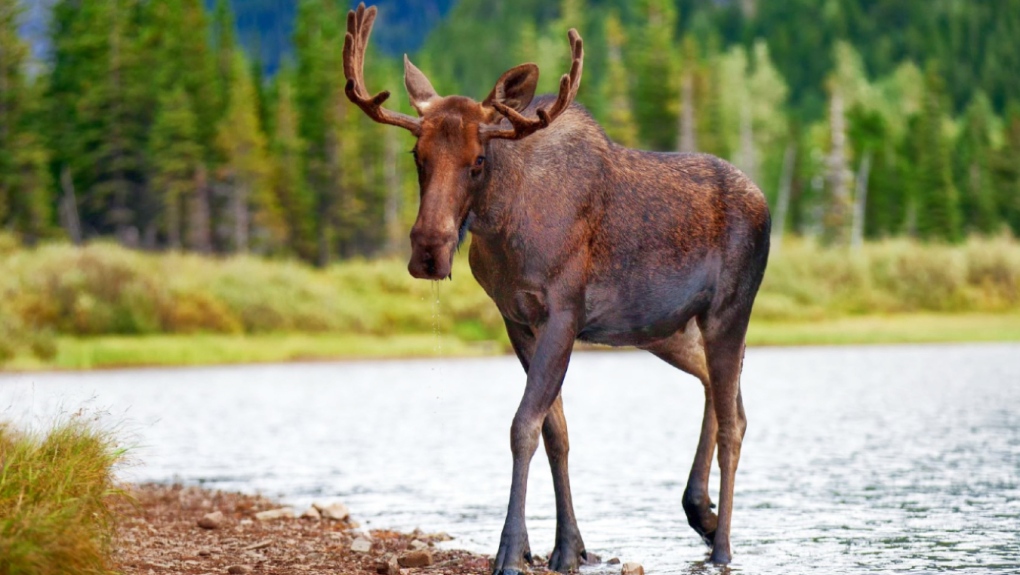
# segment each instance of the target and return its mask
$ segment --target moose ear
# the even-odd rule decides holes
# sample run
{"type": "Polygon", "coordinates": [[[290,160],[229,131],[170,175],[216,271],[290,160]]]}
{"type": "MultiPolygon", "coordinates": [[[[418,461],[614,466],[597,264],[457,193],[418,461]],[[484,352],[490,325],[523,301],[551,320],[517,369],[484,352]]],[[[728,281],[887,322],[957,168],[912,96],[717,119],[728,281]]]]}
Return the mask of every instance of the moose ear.
{"type": "Polygon", "coordinates": [[[420,116],[424,114],[429,105],[431,100],[438,98],[437,94],[427,77],[413,64],[405,53],[404,60],[404,64],[405,72],[404,76],[405,86],[409,96],[411,105],[413,106],[420,116]]]}
{"type": "Polygon", "coordinates": [[[503,74],[496,83],[494,87],[482,104],[487,107],[492,107],[492,102],[498,102],[521,113],[530,104],[535,94],[540,71],[535,63],[528,63],[514,67],[503,74]]]}

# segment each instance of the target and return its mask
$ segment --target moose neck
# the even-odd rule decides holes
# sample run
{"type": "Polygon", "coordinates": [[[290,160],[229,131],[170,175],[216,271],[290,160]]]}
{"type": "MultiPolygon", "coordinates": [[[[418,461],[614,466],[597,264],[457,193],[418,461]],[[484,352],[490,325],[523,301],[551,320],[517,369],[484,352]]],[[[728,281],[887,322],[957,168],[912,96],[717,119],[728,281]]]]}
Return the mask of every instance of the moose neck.
{"type": "Polygon", "coordinates": [[[487,185],[474,196],[472,211],[474,215],[470,229],[473,234],[483,236],[506,236],[537,218],[555,217],[559,211],[575,211],[580,204],[588,203],[594,180],[609,177],[612,171],[613,145],[599,126],[582,107],[574,106],[548,128],[521,140],[492,140],[486,154],[491,166],[491,174],[487,185]]]}

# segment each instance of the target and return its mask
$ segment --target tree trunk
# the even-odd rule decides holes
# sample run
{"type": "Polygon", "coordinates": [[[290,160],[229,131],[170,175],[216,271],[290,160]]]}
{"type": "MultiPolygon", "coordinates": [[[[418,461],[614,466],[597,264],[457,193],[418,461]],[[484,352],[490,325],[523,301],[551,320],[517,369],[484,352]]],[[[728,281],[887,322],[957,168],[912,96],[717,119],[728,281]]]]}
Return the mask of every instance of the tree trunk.
{"type": "Polygon", "coordinates": [[[785,232],[791,192],[794,164],[796,156],[796,145],[791,141],[787,146],[784,155],[778,191],[776,207],[776,216],[772,226],[771,241],[774,250],[779,251],[785,232]]]}
{"type": "Polygon", "coordinates": [[[248,251],[249,211],[248,203],[249,189],[249,183],[241,181],[236,181],[234,186],[232,208],[234,218],[234,246],[236,251],[244,253],[248,251]]]}
{"type": "Polygon", "coordinates": [[[681,91],[680,135],[679,148],[679,152],[696,152],[697,150],[694,103],[693,75],[689,70],[685,70],[682,80],[681,91]]]}
{"type": "Polygon", "coordinates": [[[850,201],[847,178],[846,141],[846,133],[843,96],[838,88],[833,88],[830,104],[831,149],[828,161],[828,180],[830,192],[827,214],[825,220],[825,239],[833,244],[846,245],[848,210],[850,201]]]}
{"type": "Polygon", "coordinates": [[[853,209],[853,214],[850,243],[853,249],[859,249],[863,244],[865,212],[866,206],[868,187],[868,180],[870,172],[872,154],[869,150],[864,153],[859,169],[856,180],[853,209]]]}
{"type": "Polygon", "coordinates": [[[739,167],[750,179],[756,183],[758,182],[757,163],[757,157],[754,140],[753,126],[751,114],[751,106],[746,93],[742,103],[740,113],[740,138],[739,167]]]}
{"type": "Polygon", "coordinates": [[[194,194],[190,199],[188,223],[188,244],[191,249],[200,253],[211,253],[210,205],[208,175],[205,166],[200,166],[196,173],[194,194]]]}
{"type": "Polygon", "coordinates": [[[67,232],[68,236],[74,245],[81,245],[82,241],[82,237],[80,221],[78,213],[76,196],[72,177],[69,169],[66,165],[61,169],[60,182],[63,193],[59,203],[59,213],[62,225],[67,232]]]}
{"type": "Polygon", "coordinates": [[[384,217],[387,242],[386,253],[391,254],[399,253],[403,234],[401,229],[400,212],[402,189],[400,178],[396,168],[397,158],[397,140],[395,130],[385,130],[384,167],[384,179],[387,190],[384,211],[384,217]]]}

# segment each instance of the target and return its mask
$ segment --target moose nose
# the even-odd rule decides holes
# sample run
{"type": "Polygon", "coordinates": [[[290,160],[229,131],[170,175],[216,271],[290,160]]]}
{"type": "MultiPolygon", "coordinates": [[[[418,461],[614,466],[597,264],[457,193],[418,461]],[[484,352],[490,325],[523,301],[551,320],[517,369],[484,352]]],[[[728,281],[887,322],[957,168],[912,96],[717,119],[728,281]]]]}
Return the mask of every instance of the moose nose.
{"type": "Polygon", "coordinates": [[[430,230],[416,225],[412,228],[410,236],[412,247],[416,249],[435,249],[457,241],[457,233],[455,229],[447,230],[430,230]]]}

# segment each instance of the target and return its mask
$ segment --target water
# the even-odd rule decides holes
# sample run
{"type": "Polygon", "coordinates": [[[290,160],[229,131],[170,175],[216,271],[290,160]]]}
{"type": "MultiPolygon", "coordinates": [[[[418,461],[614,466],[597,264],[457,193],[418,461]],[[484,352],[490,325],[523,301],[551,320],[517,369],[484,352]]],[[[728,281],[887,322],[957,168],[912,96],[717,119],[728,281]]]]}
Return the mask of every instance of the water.
{"type": "MultiPolygon", "coordinates": [[[[733,573],[1020,572],[1020,344],[778,349],[749,349],[742,383],[749,426],[737,479],[733,573]]],[[[42,427],[58,411],[97,410],[134,445],[135,464],[121,473],[133,481],[182,481],[225,489],[263,492],[299,506],[318,500],[342,499],[367,527],[448,531],[459,547],[494,554],[505,510],[510,478],[509,426],[523,387],[523,373],[513,357],[484,359],[372,362],[1,376],[0,395],[3,417],[42,427]]],[[[703,396],[698,382],[643,352],[576,353],[563,391],[571,436],[571,474],[578,520],[588,548],[602,556],[640,562],[653,573],[714,573],[718,569],[705,566],[706,550],[684,519],[680,501],[697,440],[703,396]]],[[[548,470],[541,450],[536,456],[529,487],[528,523],[533,551],[546,555],[554,542],[554,503],[548,470]]]]}

